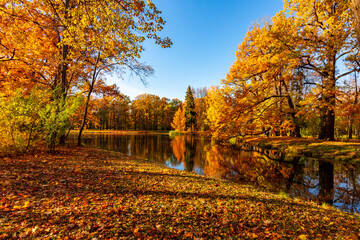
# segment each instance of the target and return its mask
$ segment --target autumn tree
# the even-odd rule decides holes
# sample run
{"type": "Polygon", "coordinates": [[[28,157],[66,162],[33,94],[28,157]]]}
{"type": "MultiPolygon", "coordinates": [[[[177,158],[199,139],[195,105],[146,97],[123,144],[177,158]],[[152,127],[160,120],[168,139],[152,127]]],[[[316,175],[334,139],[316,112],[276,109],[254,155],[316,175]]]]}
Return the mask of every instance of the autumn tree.
{"type": "Polygon", "coordinates": [[[223,98],[224,108],[228,110],[227,116],[214,100],[209,102],[216,106],[208,106],[214,116],[220,114],[222,121],[216,120],[208,116],[208,119],[214,120],[212,130],[215,125],[218,133],[232,135],[241,135],[268,133],[270,129],[276,135],[291,135],[299,137],[301,128],[305,127],[310,118],[314,117],[319,138],[333,140],[335,131],[335,117],[336,97],[340,95],[338,87],[342,78],[359,69],[353,31],[353,14],[351,14],[349,1],[327,1],[315,0],[308,2],[289,0],[284,3],[284,10],[279,13],[269,22],[254,25],[247,35],[236,54],[236,59],[223,83],[223,98]],[[214,109],[220,113],[214,114],[214,109]]]}
{"type": "Polygon", "coordinates": [[[162,107],[164,106],[159,96],[152,94],[142,94],[138,96],[132,101],[131,105],[131,112],[134,124],[135,130],[159,130],[159,125],[161,118],[161,112],[163,111],[162,107]]]}
{"type": "Polygon", "coordinates": [[[195,89],[194,99],[196,116],[196,126],[198,130],[203,131],[207,130],[208,128],[207,124],[206,123],[206,115],[207,105],[206,103],[207,89],[208,88],[205,87],[201,88],[195,89]]]}
{"type": "Polygon", "coordinates": [[[331,0],[333,1],[314,0],[309,3],[297,0],[289,0],[285,2],[285,11],[290,11],[290,18],[297,31],[291,36],[294,56],[301,60],[302,68],[309,70],[318,77],[319,81],[315,83],[316,87],[318,106],[320,113],[320,129],[319,138],[322,139],[334,140],[335,118],[335,107],[337,91],[337,83],[339,79],[355,71],[354,68],[339,70],[339,63],[354,53],[355,49],[354,38],[354,18],[350,8],[350,1],[331,0]]]}
{"type": "Polygon", "coordinates": [[[39,140],[39,136],[41,132],[41,128],[39,128],[42,120],[39,113],[43,108],[44,104],[42,99],[38,94],[43,92],[34,89],[28,94],[24,95],[24,93],[18,90],[10,97],[5,97],[4,93],[0,92],[0,135],[1,139],[0,144],[0,152],[3,153],[9,154],[21,151],[26,151],[32,147],[33,143],[39,140]]]}
{"type": "MultiPolygon", "coordinates": [[[[2,64],[6,65],[6,71],[12,74],[16,72],[21,73],[26,83],[35,83],[42,82],[50,87],[53,92],[51,99],[55,108],[54,114],[60,114],[72,87],[77,81],[85,68],[94,70],[102,68],[106,71],[112,71],[115,66],[128,66],[130,70],[143,69],[148,70],[147,67],[138,62],[141,53],[144,49],[142,42],[147,38],[154,39],[156,43],[164,47],[170,47],[171,41],[167,38],[162,38],[157,35],[165,23],[160,16],[160,12],[151,1],[136,0],[128,1],[89,1],[85,0],[81,1],[66,0],[62,1],[55,0],[37,1],[14,1],[2,0],[0,3],[2,24],[0,28],[1,40],[0,55],[2,64]]],[[[51,139],[57,139],[64,134],[53,130],[51,139]]],[[[9,81],[13,78],[11,74],[5,81],[9,81]]],[[[1,72],[2,76],[10,75],[1,72]]]]}
{"type": "Polygon", "coordinates": [[[191,129],[191,132],[194,132],[195,130],[196,119],[195,104],[194,99],[193,92],[190,86],[189,85],[186,92],[185,101],[185,108],[184,112],[186,120],[186,127],[191,129]]]}
{"type": "Polygon", "coordinates": [[[358,42],[360,42],[360,0],[352,0],[352,10],[356,20],[356,29],[355,29],[357,36],[358,42]]]}
{"type": "Polygon", "coordinates": [[[349,78],[348,80],[344,82],[340,89],[337,99],[339,103],[338,103],[336,107],[337,117],[337,131],[342,135],[347,135],[348,139],[352,139],[353,137],[354,130],[358,131],[360,115],[359,94],[359,88],[358,84],[357,75],[355,74],[353,78],[349,78]]]}
{"type": "Polygon", "coordinates": [[[183,107],[184,106],[180,106],[176,112],[174,116],[173,121],[171,124],[172,128],[176,130],[174,131],[181,132],[185,131],[186,127],[186,120],[185,113],[183,107]]]}
{"type": "Polygon", "coordinates": [[[224,88],[220,88],[216,86],[211,86],[208,91],[207,95],[206,100],[208,106],[206,114],[207,118],[206,120],[212,134],[216,138],[225,138],[230,137],[234,134],[233,121],[228,121],[234,117],[230,113],[230,107],[226,104],[225,93],[224,88]]]}
{"type": "Polygon", "coordinates": [[[166,126],[167,130],[171,130],[172,126],[171,124],[172,124],[174,117],[179,108],[182,106],[182,102],[179,99],[175,98],[170,101],[168,101],[166,108],[167,109],[166,114],[166,116],[164,124],[166,126]]]}
{"type": "MultiPolygon", "coordinates": [[[[271,130],[277,135],[283,134],[289,134],[299,137],[300,133],[299,102],[301,99],[303,91],[301,83],[303,79],[302,74],[299,74],[299,60],[290,58],[291,54],[274,36],[274,32],[280,29],[285,29],[284,24],[280,25],[265,22],[261,25],[254,25],[240,45],[236,55],[236,60],[231,67],[226,79],[222,81],[224,88],[222,91],[224,95],[223,99],[224,109],[228,109],[228,113],[224,114],[224,124],[220,125],[225,127],[227,132],[236,136],[255,135],[267,133],[271,130]]],[[[214,106],[209,106],[209,109],[222,111],[221,107],[215,107],[219,104],[215,100],[208,103],[216,105],[214,106]]],[[[210,117],[209,120],[220,121],[210,117]]]]}

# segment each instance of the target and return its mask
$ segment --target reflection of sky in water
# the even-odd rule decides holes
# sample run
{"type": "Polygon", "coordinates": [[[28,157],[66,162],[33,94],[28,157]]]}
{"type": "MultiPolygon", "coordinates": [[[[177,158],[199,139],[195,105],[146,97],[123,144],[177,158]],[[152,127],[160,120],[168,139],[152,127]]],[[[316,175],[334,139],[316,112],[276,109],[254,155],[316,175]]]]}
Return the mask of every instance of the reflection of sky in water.
{"type": "MultiPolygon", "coordinates": [[[[165,163],[165,166],[176,169],[184,171],[185,170],[184,163],[175,163],[168,159],[165,163]]],[[[204,172],[203,168],[199,167],[195,167],[191,170],[194,172],[200,175],[204,175],[204,172]]]]}
{"type": "MultiPolygon", "coordinates": [[[[169,167],[180,170],[190,170],[198,174],[218,178],[236,179],[239,173],[235,170],[236,166],[242,167],[240,173],[244,175],[245,179],[253,179],[253,176],[246,177],[247,169],[251,172],[255,167],[243,158],[248,158],[255,155],[239,150],[231,150],[220,147],[215,147],[211,144],[209,139],[197,136],[178,136],[170,139],[168,135],[152,134],[154,135],[122,135],[100,134],[87,135],[84,139],[85,144],[123,153],[129,156],[152,160],[169,167]]],[[[292,161],[288,159],[284,162],[280,161],[267,160],[260,157],[255,163],[257,168],[262,168],[261,172],[266,174],[260,178],[267,180],[267,187],[283,191],[287,191],[286,184],[291,183],[290,187],[288,191],[289,196],[296,197],[305,198],[314,200],[319,194],[319,175],[318,162],[313,159],[309,159],[301,158],[296,167],[292,161]],[[279,175],[278,170],[284,168],[296,173],[292,180],[288,177],[279,175]],[[275,168],[269,170],[269,165],[275,168]],[[281,181],[277,178],[282,177],[281,181]]],[[[334,206],[347,211],[360,211],[360,165],[347,167],[346,163],[336,163],[334,166],[334,206]],[[354,189],[354,183],[359,195],[349,195],[354,189]],[[353,182],[350,181],[349,174],[349,169],[353,170],[353,182]]],[[[70,136],[70,142],[76,142],[76,136],[70,136]]]]}
{"type": "Polygon", "coordinates": [[[194,172],[200,175],[204,175],[204,172],[202,168],[196,167],[193,169],[194,172]]]}
{"type": "Polygon", "coordinates": [[[165,166],[180,170],[184,171],[182,170],[184,170],[184,166],[183,163],[181,163],[175,164],[167,161],[165,164],[165,166]]]}

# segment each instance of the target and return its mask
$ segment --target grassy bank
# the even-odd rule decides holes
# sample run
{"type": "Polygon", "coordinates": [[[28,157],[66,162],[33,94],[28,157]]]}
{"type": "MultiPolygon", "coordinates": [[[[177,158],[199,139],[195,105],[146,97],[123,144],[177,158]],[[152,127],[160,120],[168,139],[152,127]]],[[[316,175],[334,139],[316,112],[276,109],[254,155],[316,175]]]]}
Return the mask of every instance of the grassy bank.
{"type": "Polygon", "coordinates": [[[266,149],[278,150],[286,153],[290,156],[297,155],[302,155],[310,157],[320,158],[332,160],[338,160],[353,161],[360,162],[360,140],[344,141],[328,141],[305,138],[281,137],[249,137],[242,139],[243,143],[260,147],[266,149]]]}
{"type": "Polygon", "coordinates": [[[360,235],[360,216],[342,212],[331,207],[321,206],[313,203],[259,191],[250,186],[239,185],[229,182],[211,179],[194,174],[164,167],[148,161],[136,159],[116,153],[98,149],[67,147],[60,149],[58,153],[51,155],[44,153],[13,158],[0,159],[0,239],[36,238],[45,239],[67,238],[74,239],[128,239],[137,238],[144,239],[159,238],[172,239],[176,238],[187,239],[276,239],[280,238],[301,239],[358,239],[360,235]]]}

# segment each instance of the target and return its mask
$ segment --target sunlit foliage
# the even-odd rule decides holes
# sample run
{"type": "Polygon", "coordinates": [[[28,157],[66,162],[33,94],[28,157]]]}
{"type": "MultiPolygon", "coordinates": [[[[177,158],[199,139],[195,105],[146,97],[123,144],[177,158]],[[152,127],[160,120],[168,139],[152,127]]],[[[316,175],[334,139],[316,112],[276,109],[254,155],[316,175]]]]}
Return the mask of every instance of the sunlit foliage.
{"type": "Polygon", "coordinates": [[[354,28],[354,16],[351,10],[350,1],[326,0],[313,0],[309,1],[287,0],[284,4],[284,9],[270,20],[254,24],[239,47],[236,53],[236,60],[231,67],[226,79],[222,81],[221,93],[223,102],[222,106],[208,98],[208,117],[211,128],[215,136],[238,136],[268,134],[280,136],[288,135],[300,137],[301,133],[315,135],[321,139],[334,140],[335,134],[335,121],[337,100],[341,95],[339,88],[347,77],[359,69],[357,47],[354,28]]]}
{"type": "MultiPolygon", "coordinates": [[[[85,0],[79,1],[68,0],[20,1],[0,0],[0,88],[2,92],[11,92],[19,88],[28,91],[37,86],[51,92],[51,96],[47,98],[50,109],[59,126],[47,132],[51,135],[45,137],[50,140],[49,145],[51,149],[58,141],[63,142],[65,134],[61,126],[72,124],[60,123],[60,120],[69,121],[70,114],[62,111],[68,111],[66,106],[72,101],[69,97],[76,91],[81,91],[81,86],[88,85],[87,97],[88,101],[97,81],[102,72],[112,72],[119,69],[120,75],[125,67],[142,78],[153,72],[151,67],[139,62],[138,60],[144,48],[143,42],[147,39],[153,39],[155,43],[165,48],[170,47],[171,43],[169,37],[162,38],[158,34],[163,28],[165,21],[160,17],[161,13],[151,1],[136,0],[126,1],[89,1],[85,0]]],[[[86,104],[83,123],[86,123],[86,104]]],[[[5,93],[5,97],[10,95],[5,93]]]]}

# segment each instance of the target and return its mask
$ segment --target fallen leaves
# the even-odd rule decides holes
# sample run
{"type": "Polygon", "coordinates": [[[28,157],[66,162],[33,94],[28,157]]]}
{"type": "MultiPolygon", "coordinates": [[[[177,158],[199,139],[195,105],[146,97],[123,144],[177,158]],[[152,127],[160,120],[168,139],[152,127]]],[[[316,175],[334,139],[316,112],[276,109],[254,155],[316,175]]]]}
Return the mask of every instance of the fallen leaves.
{"type": "Polygon", "coordinates": [[[294,239],[327,238],[350,238],[359,237],[359,216],[296,199],[286,198],[257,190],[253,187],[207,178],[188,172],[183,172],[153,163],[98,149],[78,148],[62,148],[58,154],[50,155],[38,153],[38,156],[25,156],[14,159],[0,159],[0,172],[1,180],[8,183],[0,186],[0,239],[34,238],[41,239],[61,238],[80,239],[136,238],[145,239],[158,238],[219,239],[237,238],[244,239],[271,239],[290,238],[294,239]]]}

